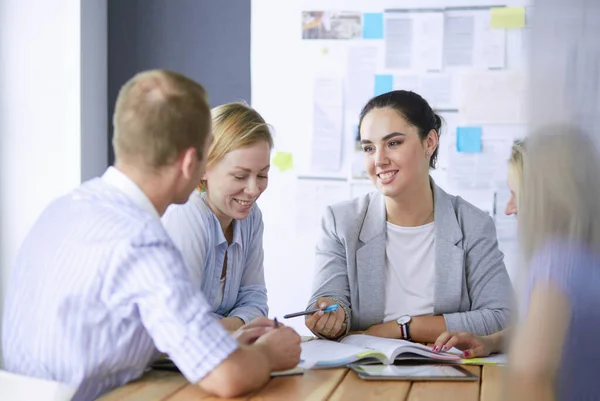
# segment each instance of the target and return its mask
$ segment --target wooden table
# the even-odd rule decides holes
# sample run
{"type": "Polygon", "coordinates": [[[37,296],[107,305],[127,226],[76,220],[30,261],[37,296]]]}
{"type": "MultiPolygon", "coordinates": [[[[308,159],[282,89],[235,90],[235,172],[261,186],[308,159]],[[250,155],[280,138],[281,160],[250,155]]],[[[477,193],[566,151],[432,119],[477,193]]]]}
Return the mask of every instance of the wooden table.
{"type": "MultiPolygon", "coordinates": [[[[421,382],[399,381],[366,381],[358,378],[356,374],[348,369],[316,370],[305,371],[304,375],[273,378],[261,389],[245,396],[235,398],[235,400],[251,400],[255,401],[282,400],[290,401],[299,400],[330,400],[335,401],[358,400],[392,400],[423,401],[434,400],[455,401],[496,401],[502,399],[502,377],[504,368],[497,366],[465,366],[465,368],[479,376],[481,380],[470,382],[421,382]]],[[[139,380],[132,382],[109,393],[97,400],[104,401],[114,401],[118,400],[129,401],[171,401],[214,400],[219,399],[204,392],[196,386],[189,383],[181,374],[163,371],[152,371],[139,380]]]]}

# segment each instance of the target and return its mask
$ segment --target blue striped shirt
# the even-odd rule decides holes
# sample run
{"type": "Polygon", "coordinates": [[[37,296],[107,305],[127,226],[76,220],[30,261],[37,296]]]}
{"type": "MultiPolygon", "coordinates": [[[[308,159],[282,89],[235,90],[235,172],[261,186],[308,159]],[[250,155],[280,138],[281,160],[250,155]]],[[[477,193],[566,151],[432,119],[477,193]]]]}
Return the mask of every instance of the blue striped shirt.
{"type": "Polygon", "coordinates": [[[246,323],[258,317],[268,315],[267,294],[264,276],[263,228],[262,213],[255,203],[246,219],[233,221],[233,240],[231,244],[227,242],[218,219],[207,204],[204,196],[195,190],[186,204],[170,206],[162,217],[163,225],[182,254],[195,286],[202,290],[217,317],[233,316],[238,317],[246,323]],[[227,254],[227,269],[221,301],[219,291],[223,265],[227,254]]]}
{"type": "Polygon", "coordinates": [[[193,286],[180,254],[164,229],[156,211],[144,193],[122,173],[112,167],[102,177],[86,182],[70,194],[56,200],[47,207],[29,233],[20,250],[9,283],[5,306],[2,343],[6,370],[15,373],[62,382],[78,388],[74,400],[90,400],[115,387],[140,377],[159,351],[168,353],[190,382],[197,382],[229,356],[238,347],[237,343],[212,316],[210,307],[198,289],[193,286]]]}

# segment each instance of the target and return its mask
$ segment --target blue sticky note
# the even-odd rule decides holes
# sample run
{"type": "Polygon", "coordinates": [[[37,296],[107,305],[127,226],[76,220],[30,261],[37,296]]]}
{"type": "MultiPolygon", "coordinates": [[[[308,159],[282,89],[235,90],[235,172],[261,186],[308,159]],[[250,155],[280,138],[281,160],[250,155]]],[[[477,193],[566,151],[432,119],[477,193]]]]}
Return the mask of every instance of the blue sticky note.
{"type": "Polygon", "coordinates": [[[478,153],[482,152],[482,127],[457,127],[457,140],[456,138],[457,151],[461,153],[478,153]]]}
{"type": "Polygon", "coordinates": [[[393,75],[375,75],[374,96],[378,96],[378,95],[392,91],[393,87],[393,75]]]}
{"type": "Polygon", "coordinates": [[[363,16],[363,39],[383,39],[383,32],[384,34],[383,25],[384,22],[383,17],[383,13],[364,13],[363,16]]]}

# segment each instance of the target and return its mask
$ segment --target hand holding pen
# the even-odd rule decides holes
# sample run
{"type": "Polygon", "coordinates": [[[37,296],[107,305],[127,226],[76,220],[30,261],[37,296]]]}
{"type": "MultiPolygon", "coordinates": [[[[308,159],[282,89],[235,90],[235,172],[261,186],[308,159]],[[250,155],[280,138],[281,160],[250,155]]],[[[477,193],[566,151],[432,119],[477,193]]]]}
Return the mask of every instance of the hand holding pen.
{"type": "Polygon", "coordinates": [[[315,312],[309,315],[306,319],[305,324],[313,333],[321,335],[328,338],[336,338],[344,334],[346,327],[345,320],[346,318],[344,309],[340,307],[334,299],[328,298],[319,298],[316,303],[319,308],[315,308],[315,312]],[[337,308],[333,308],[333,305],[337,305],[337,308]],[[326,312],[328,307],[330,308],[328,312],[326,312]]]}

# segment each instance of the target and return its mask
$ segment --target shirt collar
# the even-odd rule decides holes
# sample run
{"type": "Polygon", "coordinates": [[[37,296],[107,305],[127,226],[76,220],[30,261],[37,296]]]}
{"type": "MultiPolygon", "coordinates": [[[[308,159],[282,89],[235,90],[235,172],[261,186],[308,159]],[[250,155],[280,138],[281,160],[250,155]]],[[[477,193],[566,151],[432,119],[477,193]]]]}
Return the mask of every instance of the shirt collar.
{"type": "MultiPolygon", "coordinates": [[[[212,216],[215,223],[214,228],[215,226],[213,235],[217,238],[219,245],[227,242],[223,232],[219,221],[217,217],[211,209],[206,198],[206,192],[200,193],[200,197],[203,202],[205,206],[210,212],[212,216]]],[[[240,222],[234,219],[232,220],[233,228],[233,237],[232,244],[236,243],[241,246],[242,242],[240,222]]]]}
{"type": "Polygon", "coordinates": [[[160,216],[152,203],[145,193],[125,174],[111,165],[102,176],[102,180],[106,183],[117,188],[127,196],[139,207],[158,219],[160,219],[160,216]]]}

